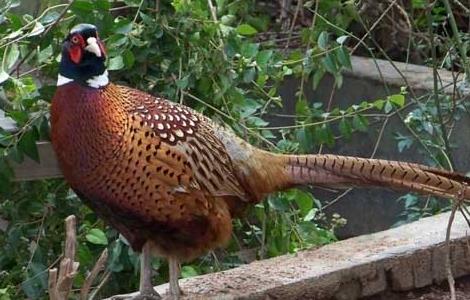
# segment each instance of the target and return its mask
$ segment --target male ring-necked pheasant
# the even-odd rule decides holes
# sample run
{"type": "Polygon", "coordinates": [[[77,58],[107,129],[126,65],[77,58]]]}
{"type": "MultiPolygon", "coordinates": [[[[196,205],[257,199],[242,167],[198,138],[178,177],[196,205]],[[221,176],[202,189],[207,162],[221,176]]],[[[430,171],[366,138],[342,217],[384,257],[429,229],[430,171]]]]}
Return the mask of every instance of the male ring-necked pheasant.
{"type": "Polygon", "coordinates": [[[299,185],[348,186],[378,186],[402,189],[457,199],[470,199],[469,178],[462,175],[421,165],[401,162],[330,155],[279,155],[257,149],[236,136],[228,129],[213,122],[201,114],[185,106],[134,89],[109,82],[105,65],[106,55],[104,46],[93,25],[81,24],[74,27],[64,42],[57,89],[51,108],[52,142],[66,180],[76,192],[92,209],[125,237],[135,251],[142,251],[140,297],[159,298],[151,284],[150,254],[162,256],[169,260],[170,274],[170,294],[177,297],[181,292],[178,284],[179,262],[191,260],[213,248],[224,245],[231,238],[232,216],[247,204],[261,201],[267,194],[299,185]]]}

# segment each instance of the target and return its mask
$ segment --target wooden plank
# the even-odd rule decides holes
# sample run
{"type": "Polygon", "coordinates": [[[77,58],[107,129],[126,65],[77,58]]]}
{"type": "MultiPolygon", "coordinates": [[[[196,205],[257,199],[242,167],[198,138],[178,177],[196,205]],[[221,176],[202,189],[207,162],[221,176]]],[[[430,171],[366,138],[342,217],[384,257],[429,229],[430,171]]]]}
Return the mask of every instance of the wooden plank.
{"type": "MultiPolygon", "coordinates": [[[[51,143],[46,141],[37,142],[40,161],[39,163],[27,157],[21,165],[11,161],[11,165],[14,170],[15,176],[13,180],[16,181],[23,181],[62,177],[62,174],[60,170],[51,143]]],[[[0,128],[1,128],[8,132],[13,132],[17,130],[16,122],[10,118],[5,116],[5,112],[0,109],[0,128]]]]}
{"type": "Polygon", "coordinates": [[[44,179],[51,178],[58,178],[63,176],[60,170],[51,143],[42,141],[37,143],[38,150],[40,159],[40,164],[29,158],[27,156],[22,164],[18,164],[12,161],[11,164],[14,170],[15,176],[14,181],[23,181],[44,179]]]}

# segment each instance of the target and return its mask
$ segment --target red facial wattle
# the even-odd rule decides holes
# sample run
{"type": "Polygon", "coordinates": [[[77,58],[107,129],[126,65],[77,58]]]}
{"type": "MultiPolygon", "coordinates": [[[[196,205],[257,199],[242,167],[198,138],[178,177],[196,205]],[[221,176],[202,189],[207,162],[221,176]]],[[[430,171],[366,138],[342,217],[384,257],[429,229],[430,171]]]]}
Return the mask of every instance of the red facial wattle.
{"type": "Polygon", "coordinates": [[[81,47],[77,45],[73,45],[69,50],[69,56],[72,61],[76,64],[79,64],[81,61],[82,55],[83,55],[81,47]]]}
{"type": "Polygon", "coordinates": [[[83,54],[84,48],[86,45],[85,41],[81,34],[74,34],[70,39],[69,55],[71,60],[76,64],[80,64],[83,54]]]}

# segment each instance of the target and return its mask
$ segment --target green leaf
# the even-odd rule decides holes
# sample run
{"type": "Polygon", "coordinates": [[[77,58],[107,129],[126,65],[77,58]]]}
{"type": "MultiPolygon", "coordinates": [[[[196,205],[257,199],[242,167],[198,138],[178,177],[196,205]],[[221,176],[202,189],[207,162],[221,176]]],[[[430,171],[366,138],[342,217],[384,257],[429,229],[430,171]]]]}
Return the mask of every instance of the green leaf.
{"type": "Polygon", "coordinates": [[[115,27],[114,32],[116,34],[127,34],[131,31],[133,27],[133,23],[126,19],[121,19],[120,21],[116,23],[114,27],[115,27]]]}
{"type": "Polygon", "coordinates": [[[144,46],[149,42],[141,40],[132,35],[128,35],[129,39],[133,45],[137,47],[142,47],[144,46]]]}
{"type": "Polygon", "coordinates": [[[126,68],[129,69],[133,67],[135,60],[135,58],[133,52],[128,49],[127,49],[122,53],[123,61],[124,63],[126,68]]]}
{"type": "Polygon", "coordinates": [[[269,76],[265,74],[260,71],[259,73],[258,71],[258,75],[256,81],[256,83],[261,87],[259,88],[264,88],[266,83],[269,78],[269,76]]]}
{"type": "Polygon", "coordinates": [[[222,24],[225,25],[229,26],[230,25],[236,20],[236,16],[232,15],[225,15],[221,17],[221,20],[220,18],[222,24]]]}
{"type": "Polygon", "coordinates": [[[352,129],[350,123],[346,118],[342,118],[339,123],[339,128],[340,132],[346,139],[350,139],[352,134],[352,129]]]}
{"type": "Polygon", "coordinates": [[[328,124],[322,124],[324,125],[318,127],[314,127],[314,131],[315,141],[318,143],[325,143],[329,146],[333,146],[335,143],[334,135],[332,131],[332,130],[328,124]]]}
{"type": "Polygon", "coordinates": [[[399,107],[403,107],[405,102],[405,98],[404,95],[399,94],[395,94],[388,97],[388,98],[391,102],[395,104],[399,107]]]}
{"type": "Polygon", "coordinates": [[[404,151],[403,150],[410,148],[413,143],[413,141],[411,140],[403,140],[399,142],[398,142],[397,146],[400,153],[404,151]]]}
{"type": "Polygon", "coordinates": [[[120,260],[120,258],[122,251],[123,244],[122,242],[118,240],[114,245],[111,250],[109,259],[108,260],[108,266],[111,272],[119,272],[121,271],[125,268],[120,260]]]}
{"type": "Polygon", "coordinates": [[[238,26],[236,30],[238,34],[246,36],[251,36],[256,34],[257,32],[257,30],[255,28],[248,24],[242,24],[238,26]]]}
{"type": "Polygon", "coordinates": [[[286,200],[286,199],[276,196],[272,196],[268,197],[268,203],[272,209],[282,212],[285,212],[289,210],[289,206],[286,200]]]}
{"type": "Polygon", "coordinates": [[[117,49],[127,43],[128,39],[126,35],[120,34],[114,34],[109,38],[107,42],[107,46],[111,49],[117,49]]]}
{"type": "Polygon", "coordinates": [[[315,71],[315,72],[312,79],[313,85],[313,89],[316,90],[319,85],[319,84],[321,80],[324,76],[325,74],[325,70],[322,68],[320,68],[315,71]]]}
{"type": "Polygon", "coordinates": [[[100,10],[107,11],[110,9],[111,5],[109,0],[96,0],[95,3],[96,3],[96,7],[100,9],[100,10]]]}
{"type": "Polygon", "coordinates": [[[102,230],[97,228],[94,228],[89,231],[89,232],[85,237],[87,241],[93,244],[102,245],[106,245],[109,243],[105,234],[102,230]]]}
{"type": "Polygon", "coordinates": [[[302,239],[306,242],[313,243],[319,243],[318,236],[318,229],[317,229],[315,224],[311,222],[306,222],[304,221],[297,224],[296,223],[296,228],[298,233],[302,239]]]}
{"type": "Polygon", "coordinates": [[[422,124],[423,127],[425,131],[429,133],[431,135],[433,134],[434,130],[434,128],[431,122],[427,121],[423,121],[422,124]]]}
{"type": "Polygon", "coordinates": [[[38,52],[38,63],[43,63],[47,61],[53,54],[53,50],[52,45],[48,45],[47,47],[38,52]]]}
{"type": "Polygon", "coordinates": [[[16,44],[13,44],[9,47],[7,49],[7,53],[5,62],[5,66],[4,66],[6,70],[10,69],[16,62],[19,57],[20,53],[18,46],[18,44],[14,43],[16,44]]]}
{"type": "Polygon", "coordinates": [[[306,221],[312,221],[315,217],[318,210],[317,208],[313,208],[311,209],[310,209],[304,217],[303,220],[306,221]]]}
{"type": "Polygon", "coordinates": [[[243,82],[248,83],[249,83],[254,80],[256,73],[256,72],[255,68],[248,68],[243,74],[243,82]]]}
{"type": "Polygon", "coordinates": [[[29,120],[28,113],[25,111],[9,111],[8,114],[8,116],[12,118],[15,122],[21,125],[23,125],[29,120]]]}
{"type": "Polygon", "coordinates": [[[18,150],[18,146],[17,145],[15,146],[10,148],[8,152],[8,157],[7,155],[8,160],[13,161],[19,164],[23,162],[24,160],[24,153],[18,150]]]}
{"type": "Polygon", "coordinates": [[[342,66],[348,69],[352,70],[352,66],[349,53],[346,49],[345,47],[341,47],[337,49],[336,50],[336,56],[338,60],[341,65],[342,66]]]}
{"type": "Polygon", "coordinates": [[[13,172],[5,158],[0,158],[0,193],[7,193],[11,191],[12,187],[11,180],[13,176],[13,172]]]}
{"type": "Polygon", "coordinates": [[[240,54],[244,57],[249,58],[253,58],[257,55],[258,51],[259,45],[254,43],[243,43],[241,46],[240,50],[240,54]]]}
{"type": "Polygon", "coordinates": [[[427,1],[425,0],[412,0],[411,3],[412,3],[412,7],[415,9],[424,9],[426,7],[427,3],[427,1]]]}
{"type": "Polygon", "coordinates": [[[329,53],[321,60],[322,64],[327,71],[332,74],[338,73],[337,72],[338,70],[336,66],[336,63],[332,55],[329,53]]]}
{"type": "Polygon", "coordinates": [[[193,277],[199,275],[199,274],[194,267],[190,266],[183,266],[181,269],[181,274],[182,278],[188,278],[193,277]]]}
{"type": "Polygon", "coordinates": [[[75,0],[71,8],[81,14],[82,13],[87,13],[93,11],[94,7],[93,3],[89,1],[81,0],[75,0]]]}
{"type": "Polygon", "coordinates": [[[354,115],[352,124],[355,129],[364,132],[368,131],[367,130],[368,123],[366,119],[362,116],[358,115],[354,115]]]}
{"type": "Polygon", "coordinates": [[[29,34],[28,32],[28,36],[36,36],[42,33],[45,29],[43,25],[39,22],[35,22],[35,24],[33,28],[29,34]]]}
{"type": "Polygon", "coordinates": [[[264,127],[268,125],[269,123],[266,121],[258,117],[252,116],[251,116],[247,118],[247,122],[251,124],[256,127],[264,127]]]}
{"type": "Polygon", "coordinates": [[[111,70],[119,70],[123,68],[124,66],[123,56],[119,55],[118,56],[111,58],[109,61],[108,69],[111,70]]]}
{"type": "Polygon", "coordinates": [[[9,4],[10,8],[15,8],[21,5],[21,0],[12,0],[8,2],[10,3],[9,4]]]}
{"type": "Polygon", "coordinates": [[[269,61],[273,54],[273,51],[271,50],[262,50],[257,54],[256,61],[258,65],[259,66],[264,67],[269,61]]]}
{"type": "Polygon", "coordinates": [[[178,88],[182,89],[186,89],[188,85],[189,81],[189,76],[190,76],[189,74],[180,79],[176,80],[176,84],[178,88]]]}
{"type": "Polygon", "coordinates": [[[304,152],[308,152],[312,151],[315,141],[314,137],[313,136],[311,128],[303,127],[305,128],[300,128],[295,131],[295,136],[297,141],[298,141],[302,151],[304,152]]]}
{"type": "Polygon", "coordinates": [[[374,107],[378,109],[378,110],[382,110],[383,106],[384,108],[385,100],[381,99],[379,99],[373,102],[374,107]]]}
{"type": "Polygon", "coordinates": [[[8,73],[7,74],[4,70],[0,70],[0,84],[9,79],[9,77],[10,77],[8,73]]]}
{"type": "Polygon", "coordinates": [[[0,300],[11,300],[11,298],[8,291],[9,289],[9,287],[4,288],[0,289],[0,300]]]}
{"type": "Polygon", "coordinates": [[[336,40],[337,43],[341,45],[343,45],[348,38],[350,36],[344,35],[343,36],[339,36],[336,40]]]}
{"type": "Polygon", "coordinates": [[[329,40],[329,36],[327,32],[323,31],[322,31],[319,36],[317,42],[318,46],[323,50],[326,50],[328,45],[329,40]]]}
{"type": "Polygon", "coordinates": [[[43,24],[49,24],[55,21],[60,17],[60,13],[56,11],[49,11],[45,16],[40,19],[40,22],[43,24]]]}
{"type": "Polygon", "coordinates": [[[37,130],[35,128],[31,128],[33,129],[27,131],[22,135],[20,140],[18,142],[18,149],[20,150],[27,155],[27,156],[36,161],[39,162],[39,155],[36,143],[38,136],[37,130]]]}
{"type": "Polygon", "coordinates": [[[300,210],[302,216],[304,216],[312,209],[313,205],[313,198],[311,194],[300,190],[296,190],[295,197],[294,201],[295,201],[300,210]]]}
{"type": "Polygon", "coordinates": [[[334,74],[336,86],[338,89],[342,87],[343,81],[343,77],[341,73],[339,72],[335,74],[334,74]]]}

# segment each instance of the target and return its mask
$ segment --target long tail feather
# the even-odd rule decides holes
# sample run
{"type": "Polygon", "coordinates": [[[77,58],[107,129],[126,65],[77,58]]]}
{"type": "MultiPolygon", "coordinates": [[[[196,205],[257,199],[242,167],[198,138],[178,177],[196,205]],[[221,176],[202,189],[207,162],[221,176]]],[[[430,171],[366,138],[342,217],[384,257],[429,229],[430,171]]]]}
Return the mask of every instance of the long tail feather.
{"type": "Polygon", "coordinates": [[[286,175],[286,179],[291,181],[290,184],[297,185],[307,184],[329,186],[368,186],[387,187],[402,190],[408,190],[420,193],[456,199],[470,199],[470,178],[458,173],[451,172],[422,165],[402,162],[331,155],[302,155],[300,156],[283,156],[283,171],[286,175]]]}

